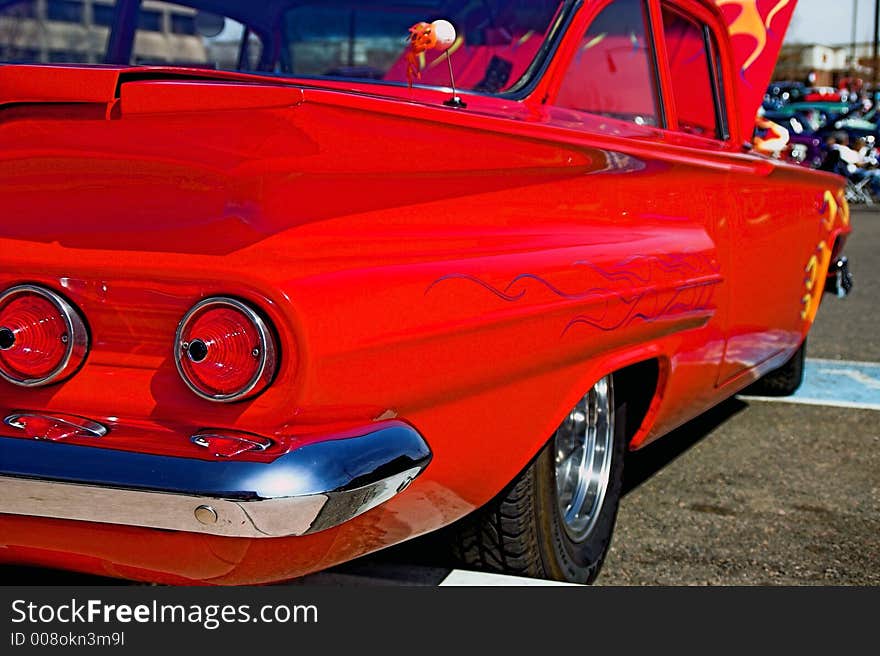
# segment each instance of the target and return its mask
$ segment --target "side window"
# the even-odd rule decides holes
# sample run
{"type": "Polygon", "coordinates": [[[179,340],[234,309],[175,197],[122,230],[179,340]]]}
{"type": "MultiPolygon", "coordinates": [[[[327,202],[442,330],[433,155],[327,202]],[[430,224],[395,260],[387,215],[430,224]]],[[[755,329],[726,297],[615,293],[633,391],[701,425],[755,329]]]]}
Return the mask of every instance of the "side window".
{"type": "Polygon", "coordinates": [[[563,79],[556,102],[558,106],[617,118],[643,125],[657,125],[661,123],[658,105],[653,46],[648,26],[646,0],[614,0],[602,10],[589,27],[563,79]]]}
{"type": "MultiPolygon", "coordinates": [[[[124,53],[118,63],[176,65],[226,69],[255,70],[259,67],[262,47],[260,39],[240,23],[230,18],[198,10],[183,0],[177,3],[154,0],[143,0],[139,7],[134,46],[130,58],[124,53]]],[[[116,18],[117,1],[111,0],[0,0],[0,63],[104,63],[106,56],[108,38],[116,18]]]]}
{"type": "Polygon", "coordinates": [[[37,0],[21,0],[7,3],[3,3],[0,7],[0,62],[7,63],[30,63],[38,61],[47,61],[48,49],[44,47],[46,32],[39,20],[39,9],[37,0]]]}
{"type": "Polygon", "coordinates": [[[296,75],[348,77],[383,79],[403,52],[402,37],[408,26],[426,18],[425,9],[419,6],[407,6],[405,10],[393,7],[393,3],[361,3],[361,7],[344,4],[307,2],[292,4],[283,15],[283,32],[286,48],[283,54],[285,71],[296,75]]]}
{"type": "Polygon", "coordinates": [[[132,59],[132,64],[174,65],[235,70],[256,70],[260,59],[262,44],[257,36],[236,20],[220,15],[200,11],[185,5],[157,0],[144,0],[140,9],[132,59]]]}
{"type": "Polygon", "coordinates": [[[719,71],[713,67],[713,62],[717,62],[713,41],[707,26],[696,22],[667,6],[663,6],[662,12],[665,38],[671,76],[672,94],[678,118],[679,129],[684,132],[712,138],[726,138],[722,111],[723,105],[716,91],[716,77],[719,71]]]}
{"type": "Polygon", "coordinates": [[[20,0],[0,1],[0,63],[64,63],[73,62],[98,63],[102,61],[108,34],[107,29],[91,29],[86,20],[86,8],[82,0],[20,0]]]}

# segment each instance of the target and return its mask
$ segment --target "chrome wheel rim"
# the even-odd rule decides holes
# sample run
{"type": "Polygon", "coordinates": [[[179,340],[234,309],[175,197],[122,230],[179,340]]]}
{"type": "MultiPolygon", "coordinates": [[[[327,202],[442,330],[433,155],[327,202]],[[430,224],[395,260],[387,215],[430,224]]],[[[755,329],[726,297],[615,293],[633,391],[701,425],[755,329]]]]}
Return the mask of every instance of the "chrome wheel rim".
{"type": "Polygon", "coordinates": [[[592,389],[580,400],[557,430],[554,439],[556,488],[558,507],[565,531],[574,542],[581,542],[587,538],[596,525],[608,488],[614,438],[613,385],[611,377],[607,376],[596,383],[592,389]]]}

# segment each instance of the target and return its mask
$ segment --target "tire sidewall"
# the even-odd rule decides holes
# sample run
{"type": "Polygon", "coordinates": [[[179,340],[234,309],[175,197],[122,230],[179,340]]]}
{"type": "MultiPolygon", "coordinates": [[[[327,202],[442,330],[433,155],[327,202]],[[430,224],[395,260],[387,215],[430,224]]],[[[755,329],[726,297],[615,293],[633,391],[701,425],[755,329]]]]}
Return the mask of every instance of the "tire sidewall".
{"type": "Polygon", "coordinates": [[[578,583],[590,583],[596,578],[609,548],[616,519],[623,483],[623,464],[625,453],[625,414],[621,405],[614,403],[615,431],[608,485],[596,524],[584,540],[575,543],[565,529],[558,502],[555,474],[554,439],[550,440],[534,464],[536,479],[536,504],[539,509],[538,520],[541,524],[537,535],[544,537],[541,544],[545,566],[550,570],[546,573],[554,579],[578,583]]]}

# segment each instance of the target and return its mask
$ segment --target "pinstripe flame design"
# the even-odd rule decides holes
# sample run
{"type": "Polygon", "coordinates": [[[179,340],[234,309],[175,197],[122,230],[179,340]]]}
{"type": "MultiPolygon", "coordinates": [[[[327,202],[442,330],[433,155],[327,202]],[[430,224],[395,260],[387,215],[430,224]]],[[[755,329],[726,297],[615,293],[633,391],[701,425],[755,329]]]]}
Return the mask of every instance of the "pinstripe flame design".
{"type": "Polygon", "coordinates": [[[649,323],[688,316],[705,315],[706,320],[714,311],[713,299],[715,288],[722,280],[717,262],[702,253],[634,256],[613,264],[603,266],[584,260],[572,263],[569,273],[575,272],[584,282],[579,288],[566,289],[542,276],[531,273],[518,273],[505,284],[494,284],[473,274],[455,273],[443,276],[430,284],[425,291],[426,296],[439,286],[456,281],[465,282],[482,288],[506,303],[522,301],[528,294],[543,289],[566,301],[581,301],[580,312],[568,321],[561,331],[563,336],[576,326],[586,326],[605,331],[610,331],[628,326],[638,321],[649,323]]]}

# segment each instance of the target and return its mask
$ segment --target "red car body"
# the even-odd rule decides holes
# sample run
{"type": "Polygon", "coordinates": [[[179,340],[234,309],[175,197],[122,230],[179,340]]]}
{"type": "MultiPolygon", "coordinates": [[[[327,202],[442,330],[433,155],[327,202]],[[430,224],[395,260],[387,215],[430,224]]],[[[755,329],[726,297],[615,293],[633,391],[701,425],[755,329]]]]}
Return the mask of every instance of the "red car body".
{"type": "MultiPolygon", "coordinates": [[[[810,330],[830,267],[851,228],[841,179],[743,152],[753,126],[742,122],[735,39],[725,38],[725,15],[709,3],[681,0],[675,4],[704,18],[716,31],[724,76],[729,138],[714,140],[673,130],[675,109],[667,105],[667,128],[639,125],[555,107],[552,100],[580,36],[605,3],[587,1],[573,13],[565,35],[529,94],[517,99],[460,91],[467,108],[444,106],[450,92],[441,88],[326,80],[318,82],[197,69],[120,66],[0,65],[0,291],[27,283],[56,291],[76,307],[87,322],[91,343],[82,368],[61,384],[27,388],[0,380],[0,415],[22,412],[89,418],[110,429],[99,441],[76,431],[57,443],[38,440],[42,455],[54,448],[145,454],[208,463],[217,459],[189,438],[206,428],[257,435],[271,439],[270,449],[233,456],[243,463],[269,463],[302,447],[396,426],[412,427],[430,448],[430,463],[409,487],[368,511],[325,530],[287,537],[237,537],[138,525],[148,507],[123,501],[114,521],[84,521],[56,511],[29,514],[4,504],[0,518],[0,560],[167,583],[255,584],[297,577],[446,526],[489,501],[528,464],[579,398],[603,375],[649,362],[640,393],[645,415],[629,436],[629,449],[639,449],[790,360],[810,330]],[[240,299],[259,309],[274,327],[280,356],[274,380],[263,394],[239,403],[217,404],[192,394],[174,366],[175,330],[193,304],[216,295],[240,299]]],[[[44,436],[0,427],[0,469],[11,445],[44,436]]],[[[15,494],[16,472],[3,471],[0,497],[15,494]]]]}

